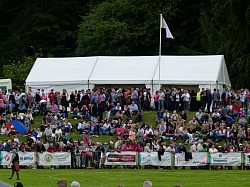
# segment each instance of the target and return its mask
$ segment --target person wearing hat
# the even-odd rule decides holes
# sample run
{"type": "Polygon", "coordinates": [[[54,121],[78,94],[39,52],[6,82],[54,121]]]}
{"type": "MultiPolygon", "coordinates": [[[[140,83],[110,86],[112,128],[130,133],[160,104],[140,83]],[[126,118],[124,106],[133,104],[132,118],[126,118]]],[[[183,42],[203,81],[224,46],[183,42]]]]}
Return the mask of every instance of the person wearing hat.
{"type": "Polygon", "coordinates": [[[76,181],[74,181],[71,183],[71,187],[80,187],[80,183],[76,181]]]}
{"type": "Polygon", "coordinates": [[[14,185],[14,187],[23,187],[23,184],[20,182],[16,182],[14,185]]]}
{"type": "Polygon", "coordinates": [[[10,178],[8,179],[12,179],[13,176],[16,171],[17,179],[17,180],[21,180],[19,178],[19,174],[18,172],[20,171],[19,166],[19,156],[17,152],[16,153],[16,149],[14,149],[10,152],[12,152],[11,160],[9,164],[9,166],[12,162],[12,173],[10,178]]]}

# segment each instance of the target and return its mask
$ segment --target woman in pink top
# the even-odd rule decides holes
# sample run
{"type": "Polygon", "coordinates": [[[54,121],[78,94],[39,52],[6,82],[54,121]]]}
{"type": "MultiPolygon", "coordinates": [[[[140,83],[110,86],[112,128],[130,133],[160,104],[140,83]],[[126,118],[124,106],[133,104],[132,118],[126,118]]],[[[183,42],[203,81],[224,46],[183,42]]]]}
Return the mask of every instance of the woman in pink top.
{"type": "Polygon", "coordinates": [[[134,128],[135,127],[131,127],[131,128],[129,132],[129,140],[130,140],[134,141],[135,139],[136,134],[134,128]]]}
{"type": "Polygon", "coordinates": [[[3,99],[0,99],[0,109],[3,109],[5,106],[3,99]]]}
{"type": "Polygon", "coordinates": [[[42,92],[41,100],[43,100],[47,101],[47,97],[44,92],[43,94],[42,92]]]}
{"type": "Polygon", "coordinates": [[[154,95],[154,101],[155,109],[158,110],[158,105],[159,95],[157,90],[154,95]]]}

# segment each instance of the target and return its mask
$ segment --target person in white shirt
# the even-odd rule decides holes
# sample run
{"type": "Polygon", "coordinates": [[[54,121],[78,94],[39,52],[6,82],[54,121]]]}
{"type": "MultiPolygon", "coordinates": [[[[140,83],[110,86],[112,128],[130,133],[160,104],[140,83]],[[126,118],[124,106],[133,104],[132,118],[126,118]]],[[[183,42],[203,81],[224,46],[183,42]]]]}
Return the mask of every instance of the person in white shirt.
{"type": "Polygon", "coordinates": [[[192,145],[190,147],[190,152],[197,152],[197,142],[192,142],[192,145]]]}
{"type": "Polygon", "coordinates": [[[37,130],[38,135],[37,133],[37,139],[40,140],[42,138],[43,132],[42,133],[39,127],[37,130]]]}
{"type": "Polygon", "coordinates": [[[203,140],[199,140],[198,142],[197,149],[198,152],[201,152],[203,148],[203,140]]]}
{"type": "Polygon", "coordinates": [[[56,127],[55,133],[56,141],[59,141],[62,137],[62,130],[58,127],[56,127]]]}
{"type": "Polygon", "coordinates": [[[150,143],[147,143],[144,149],[144,152],[147,152],[150,153],[154,151],[150,149],[150,143]]]}
{"type": "Polygon", "coordinates": [[[80,133],[83,133],[84,129],[85,130],[84,126],[83,122],[84,123],[82,120],[81,123],[80,121],[77,127],[78,131],[80,131],[80,133]]]}
{"type": "Polygon", "coordinates": [[[217,153],[219,151],[215,148],[214,143],[211,148],[209,150],[210,153],[217,153]]]}
{"type": "Polygon", "coordinates": [[[184,107],[184,111],[187,112],[189,111],[190,107],[190,95],[188,91],[189,90],[184,90],[184,92],[181,97],[183,99],[184,107]]]}
{"type": "Polygon", "coordinates": [[[202,121],[203,113],[201,109],[199,109],[199,110],[196,114],[196,119],[199,123],[201,126],[202,121]]]}

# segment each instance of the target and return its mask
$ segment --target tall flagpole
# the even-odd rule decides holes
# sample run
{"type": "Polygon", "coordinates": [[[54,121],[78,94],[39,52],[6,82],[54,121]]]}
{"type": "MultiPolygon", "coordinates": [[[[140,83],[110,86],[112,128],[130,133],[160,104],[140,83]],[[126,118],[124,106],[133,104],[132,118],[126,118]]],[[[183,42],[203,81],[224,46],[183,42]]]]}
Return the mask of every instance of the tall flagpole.
{"type": "Polygon", "coordinates": [[[161,73],[160,69],[161,59],[161,35],[162,21],[162,14],[160,14],[160,36],[159,40],[160,38],[159,45],[159,89],[161,85],[160,71],[161,73]]]}

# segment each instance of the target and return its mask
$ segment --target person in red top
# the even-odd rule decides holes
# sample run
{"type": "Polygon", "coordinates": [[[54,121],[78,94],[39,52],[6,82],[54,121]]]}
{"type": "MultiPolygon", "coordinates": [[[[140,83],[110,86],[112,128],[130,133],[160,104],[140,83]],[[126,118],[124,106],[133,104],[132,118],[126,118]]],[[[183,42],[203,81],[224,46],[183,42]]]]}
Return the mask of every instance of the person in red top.
{"type": "Polygon", "coordinates": [[[63,144],[60,144],[57,150],[57,152],[66,152],[66,150],[63,146],[63,144]]]}
{"type": "Polygon", "coordinates": [[[129,142],[128,142],[123,146],[122,151],[130,151],[129,148],[129,142]]]}
{"type": "Polygon", "coordinates": [[[231,143],[228,148],[228,152],[236,152],[236,149],[235,148],[231,143]]]}
{"type": "Polygon", "coordinates": [[[246,153],[250,153],[250,148],[248,143],[246,143],[244,152],[246,153]]]}
{"type": "Polygon", "coordinates": [[[240,108],[241,106],[237,104],[239,103],[235,102],[232,108],[233,114],[235,116],[237,116],[240,111],[240,108]]]}
{"type": "Polygon", "coordinates": [[[125,132],[124,127],[123,129],[121,125],[120,127],[116,129],[116,135],[119,136],[124,134],[125,132]]]}
{"type": "Polygon", "coordinates": [[[135,151],[138,152],[143,152],[144,150],[143,144],[142,143],[138,143],[136,148],[135,151]]]}
{"type": "Polygon", "coordinates": [[[49,100],[50,98],[50,102],[52,105],[52,101],[53,102],[55,98],[55,94],[52,88],[51,91],[48,95],[49,100]]]}
{"type": "Polygon", "coordinates": [[[54,147],[53,143],[51,143],[48,148],[47,151],[48,152],[57,152],[57,150],[55,146],[54,147]]]}

